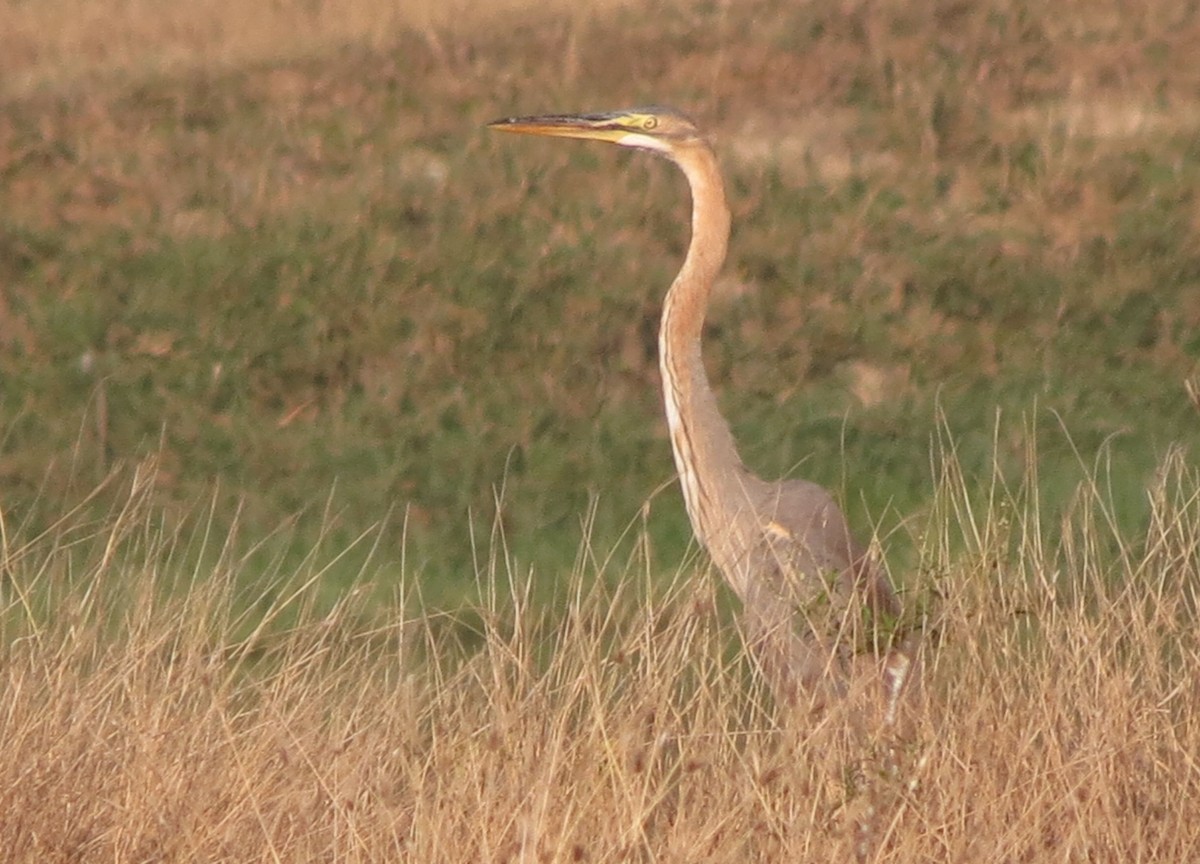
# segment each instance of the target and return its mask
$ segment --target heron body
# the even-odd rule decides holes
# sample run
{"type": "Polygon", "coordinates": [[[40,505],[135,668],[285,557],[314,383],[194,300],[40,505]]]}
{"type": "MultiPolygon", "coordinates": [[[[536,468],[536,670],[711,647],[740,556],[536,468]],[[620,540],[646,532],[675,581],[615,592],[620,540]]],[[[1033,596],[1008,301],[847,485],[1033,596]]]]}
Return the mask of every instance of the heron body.
{"type": "Polygon", "coordinates": [[[688,179],[692,198],[692,235],[684,263],[665,297],[659,331],[659,361],[670,440],[688,515],[695,534],[742,603],[745,637],[780,702],[823,705],[844,693],[850,649],[857,638],[858,598],[876,613],[895,619],[901,607],[890,585],[851,536],[845,518],[830,494],[819,485],[802,480],[764,481],[745,468],[729,426],[720,411],[702,361],[702,332],[712,287],[725,259],[730,229],[730,214],[716,157],[708,142],[688,118],[671,108],[651,107],[602,114],[550,115],[509,118],[488,124],[494,129],[532,134],[602,140],[659,154],[676,163],[688,179]]]}

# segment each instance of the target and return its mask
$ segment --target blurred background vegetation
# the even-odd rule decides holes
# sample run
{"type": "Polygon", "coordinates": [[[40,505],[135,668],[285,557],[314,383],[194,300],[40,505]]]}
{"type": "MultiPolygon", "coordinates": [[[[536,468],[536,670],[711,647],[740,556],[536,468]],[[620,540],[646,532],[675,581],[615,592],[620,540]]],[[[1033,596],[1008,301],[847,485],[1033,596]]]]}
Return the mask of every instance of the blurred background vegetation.
{"type": "MultiPolygon", "coordinates": [[[[1200,440],[1200,63],[1200,12],[1183,0],[1041,3],[1024,0],[811,3],[751,2],[412,4],[401,11],[375,0],[268,4],[152,0],[0,3],[0,508],[7,526],[33,532],[91,493],[105,477],[153,460],[156,498],[170,521],[208,512],[280,556],[374,532],[378,543],[368,577],[386,590],[405,570],[433,604],[454,605],[469,591],[493,524],[501,528],[514,566],[552,580],[575,560],[585,531],[596,549],[615,549],[629,524],[646,525],[653,562],[674,570],[690,544],[660,409],[655,345],[658,305],[687,244],[687,189],[670,165],[602,147],[490,137],[481,124],[503,114],[671,103],[709,127],[727,173],[735,219],[731,255],[707,330],[707,362],[749,464],[762,474],[805,476],[837,489],[860,530],[875,533],[902,582],[937,482],[938,448],[951,447],[982,497],[995,473],[1023,483],[1034,451],[1044,519],[1057,520],[1087,472],[1099,465],[1122,523],[1135,530],[1147,517],[1146,485],[1173,445],[1192,457],[1200,440]]],[[[363,574],[354,554],[330,574],[330,591],[363,574]]],[[[108,507],[107,488],[89,506],[108,507]]]]}

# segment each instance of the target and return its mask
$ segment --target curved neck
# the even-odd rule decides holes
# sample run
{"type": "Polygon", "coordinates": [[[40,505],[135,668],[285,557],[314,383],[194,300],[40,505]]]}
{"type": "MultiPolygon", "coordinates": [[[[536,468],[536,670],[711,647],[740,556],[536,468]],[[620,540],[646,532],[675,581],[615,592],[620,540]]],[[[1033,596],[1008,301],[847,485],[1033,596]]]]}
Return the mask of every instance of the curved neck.
{"type": "Polygon", "coordinates": [[[692,199],[692,236],[684,263],[665,300],[663,337],[670,335],[684,338],[699,352],[702,329],[712,287],[725,259],[730,228],[730,216],[719,171],[714,154],[706,147],[698,147],[676,154],[676,162],[688,178],[692,199]],[[666,326],[668,315],[673,316],[671,334],[666,326]]]}
{"type": "Polygon", "coordinates": [[[659,337],[660,361],[666,410],[674,456],[690,520],[697,535],[705,546],[716,527],[712,522],[721,508],[714,506],[741,477],[742,463],[728,425],[721,415],[702,363],[701,337],[711,289],[725,258],[730,226],[730,216],[715,156],[706,146],[699,145],[673,154],[689,182],[692,198],[692,235],[685,262],[665,298],[659,337]]]}

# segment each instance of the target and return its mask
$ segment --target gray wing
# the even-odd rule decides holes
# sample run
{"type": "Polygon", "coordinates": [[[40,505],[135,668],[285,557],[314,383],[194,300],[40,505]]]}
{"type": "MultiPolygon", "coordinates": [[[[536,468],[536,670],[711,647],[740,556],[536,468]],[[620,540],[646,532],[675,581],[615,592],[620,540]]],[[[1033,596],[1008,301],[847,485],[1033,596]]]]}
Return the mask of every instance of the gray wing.
{"type": "Polygon", "coordinates": [[[854,539],[842,512],[828,491],[814,483],[802,480],[789,480],[765,485],[766,500],[760,502],[759,512],[765,520],[763,531],[767,549],[788,582],[798,588],[806,583],[816,583],[793,599],[804,602],[804,596],[822,587],[842,604],[849,602],[853,595],[859,594],[876,613],[899,617],[900,609],[898,599],[881,570],[871,558],[866,548],[854,539]]]}
{"type": "Polygon", "coordinates": [[[743,616],[747,636],[776,693],[789,701],[808,699],[815,707],[844,695],[851,649],[859,639],[856,597],[861,597],[875,612],[898,617],[901,609],[893,590],[864,547],[854,540],[841,510],[826,489],[808,481],[792,480],[758,486],[762,496],[754,505],[761,522],[762,542],[757,577],[747,588],[743,616]]]}

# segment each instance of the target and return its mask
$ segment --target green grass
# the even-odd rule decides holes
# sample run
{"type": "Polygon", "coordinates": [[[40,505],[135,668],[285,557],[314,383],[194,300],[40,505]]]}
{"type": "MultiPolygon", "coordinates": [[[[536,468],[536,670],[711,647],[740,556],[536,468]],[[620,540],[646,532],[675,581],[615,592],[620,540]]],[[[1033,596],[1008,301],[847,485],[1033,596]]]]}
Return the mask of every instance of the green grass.
{"type": "Polygon", "coordinates": [[[416,34],[400,34],[390,49],[347,48],[303,61],[211,70],[8,97],[0,135],[0,480],[6,519],[48,524],[117,466],[157,458],[155,499],[183,514],[216,497],[218,514],[239,504],[244,535],[275,534],[279,555],[310,548],[318,535],[341,545],[380,524],[380,581],[406,566],[439,606],[469,596],[475,571],[470,535],[488,533],[497,507],[513,567],[553,578],[575,559],[587,518],[596,548],[611,548],[631,524],[645,525],[656,562],[673,568],[691,540],[681,504],[672,477],[653,354],[658,304],[686,245],[686,186],[666,164],[593,146],[492,138],[480,126],[498,114],[667,101],[695,111],[715,130],[736,211],[731,258],[709,326],[708,364],[750,465],[765,474],[806,476],[838,489],[862,532],[878,529],[899,578],[917,558],[911,525],[923,522],[937,484],[931,453],[940,435],[954,441],[967,484],[983,495],[994,470],[1018,472],[1035,437],[1046,518],[1054,522],[1096,460],[1103,462],[1120,520],[1135,531],[1149,519],[1145,485],[1173,444],[1194,455],[1200,424],[1183,386],[1200,364],[1200,244],[1195,217],[1199,172],[1194,71],[1177,23],[1192,12],[1164,1],[1157,31],[1145,32],[1023,5],[999,2],[976,10],[935,3],[835,17],[773,3],[543,20],[531,26],[446,30],[453,53],[416,34]],[[566,26],[577,28],[573,56],[557,49],[566,26]]]}

